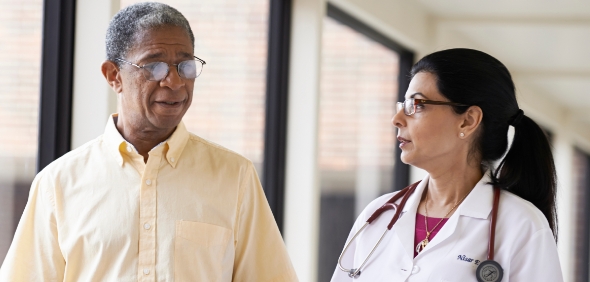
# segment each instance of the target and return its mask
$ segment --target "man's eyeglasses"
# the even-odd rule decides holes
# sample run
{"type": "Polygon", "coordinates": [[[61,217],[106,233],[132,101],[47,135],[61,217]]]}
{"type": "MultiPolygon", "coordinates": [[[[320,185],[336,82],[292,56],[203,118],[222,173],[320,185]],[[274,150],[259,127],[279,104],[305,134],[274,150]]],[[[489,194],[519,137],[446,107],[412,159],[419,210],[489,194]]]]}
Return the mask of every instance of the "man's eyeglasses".
{"type": "MultiPolygon", "coordinates": [[[[141,69],[144,76],[147,80],[154,81],[160,81],[166,78],[168,74],[170,69],[169,64],[162,62],[154,62],[146,64],[142,66],[132,63],[119,58],[115,60],[117,60],[128,64],[141,69]]],[[[176,66],[179,76],[186,79],[195,79],[201,74],[203,67],[206,63],[205,61],[195,56],[193,57],[196,59],[183,61],[178,64],[173,64],[171,65],[176,66]]]]}
{"type": "Polygon", "coordinates": [[[469,107],[469,105],[451,102],[435,101],[422,99],[418,99],[410,98],[411,99],[407,99],[403,102],[397,102],[396,107],[396,112],[400,112],[403,108],[404,114],[409,116],[414,114],[416,111],[416,106],[419,105],[424,104],[439,105],[443,105],[460,106],[469,107]]]}

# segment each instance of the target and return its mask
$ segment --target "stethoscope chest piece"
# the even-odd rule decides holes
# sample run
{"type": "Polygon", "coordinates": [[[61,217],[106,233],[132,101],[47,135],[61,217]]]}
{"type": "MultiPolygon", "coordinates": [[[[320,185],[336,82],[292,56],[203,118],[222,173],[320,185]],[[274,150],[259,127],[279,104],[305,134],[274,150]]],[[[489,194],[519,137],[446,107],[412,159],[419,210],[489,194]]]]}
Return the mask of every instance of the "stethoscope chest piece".
{"type": "Polygon", "coordinates": [[[498,282],[502,280],[503,276],[503,270],[499,263],[493,260],[486,260],[479,264],[476,270],[476,277],[478,282],[498,282]]]}

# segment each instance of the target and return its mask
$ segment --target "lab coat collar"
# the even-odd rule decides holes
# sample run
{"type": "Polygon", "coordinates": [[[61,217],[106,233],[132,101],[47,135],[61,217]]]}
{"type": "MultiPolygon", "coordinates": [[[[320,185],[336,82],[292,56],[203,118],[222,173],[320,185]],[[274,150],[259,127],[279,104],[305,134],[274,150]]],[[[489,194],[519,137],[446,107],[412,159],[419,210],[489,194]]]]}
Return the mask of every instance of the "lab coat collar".
{"type": "MultiPolygon", "coordinates": [[[[486,173],[482,178],[475,186],[471,192],[459,206],[457,211],[453,214],[437,234],[426,247],[418,256],[422,255],[452,235],[455,231],[460,216],[465,216],[486,219],[491,211],[493,203],[493,190],[491,185],[487,184],[491,179],[486,173]]],[[[415,220],[418,206],[422,195],[429,181],[429,176],[426,176],[419,184],[412,195],[408,199],[402,211],[402,216],[394,226],[397,236],[407,255],[411,259],[413,259],[414,249],[415,220]]]]}
{"type": "MultiPolygon", "coordinates": [[[[475,186],[471,192],[459,206],[457,210],[459,214],[476,218],[486,219],[489,215],[491,211],[493,203],[493,191],[492,186],[487,183],[491,182],[491,177],[486,173],[475,186]]],[[[429,181],[429,176],[426,176],[419,184],[406,203],[402,211],[403,213],[408,212],[412,212],[415,214],[423,192],[429,181]]]]}
{"type": "Polygon", "coordinates": [[[461,216],[466,216],[483,219],[487,218],[491,211],[493,203],[493,190],[491,185],[487,184],[490,180],[490,176],[484,175],[464,200],[457,208],[457,210],[448,220],[437,234],[426,247],[418,256],[420,256],[428,252],[442,242],[446,240],[454,234],[459,220],[461,216]]]}
{"type": "Polygon", "coordinates": [[[459,207],[457,212],[461,215],[476,218],[483,219],[487,219],[492,209],[493,205],[493,186],[487,183],[491,182],[491,177],[486,173],[479,182],[478,182],[470,193],[459,207]]]}

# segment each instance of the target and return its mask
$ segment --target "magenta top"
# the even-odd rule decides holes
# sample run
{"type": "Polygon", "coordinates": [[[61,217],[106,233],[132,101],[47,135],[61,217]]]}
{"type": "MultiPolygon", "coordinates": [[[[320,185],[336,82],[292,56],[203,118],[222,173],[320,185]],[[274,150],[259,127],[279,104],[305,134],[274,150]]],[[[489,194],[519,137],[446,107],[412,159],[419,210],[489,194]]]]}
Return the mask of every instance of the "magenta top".
{"type": "MultiPolygon", "coordinates": [[[[418,213],[416,213],[415,233],[414,244],[414,256],[415,258],[418,254],[415,249],[419,242],[421,242],[426,236],[425,216],[418,213]]],[[[430,242],[438,232],[448,220],[448,218],[444,218],[438,225],[431,233],[429,237],[430,242]]],[[[428,229],[430,230],[442,219],[440,218],[427,217],[428,229]]]]}

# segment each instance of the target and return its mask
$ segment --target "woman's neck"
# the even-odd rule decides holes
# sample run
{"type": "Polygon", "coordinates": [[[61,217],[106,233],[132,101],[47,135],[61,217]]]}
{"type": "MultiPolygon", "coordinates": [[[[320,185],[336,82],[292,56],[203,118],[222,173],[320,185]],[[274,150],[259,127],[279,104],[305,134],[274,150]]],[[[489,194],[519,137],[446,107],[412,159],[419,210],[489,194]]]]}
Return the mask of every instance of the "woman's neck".
{"type": "Polygon", "coordinates": [[[465,198],[466,195],[470,193],[474,186],[481,180],[483,173],[480,166],[471,166],[465,163],[443,168],[437,171],[429,172],[430,177],[427,187],[424,191],[421,202],[419,206],[418,212],[431,217],[437,217],[441,218],[446,216],[450,216],[454,211],[450,213],[449,212],[453,207],[458,206],[460,201],[465,198]]]}

